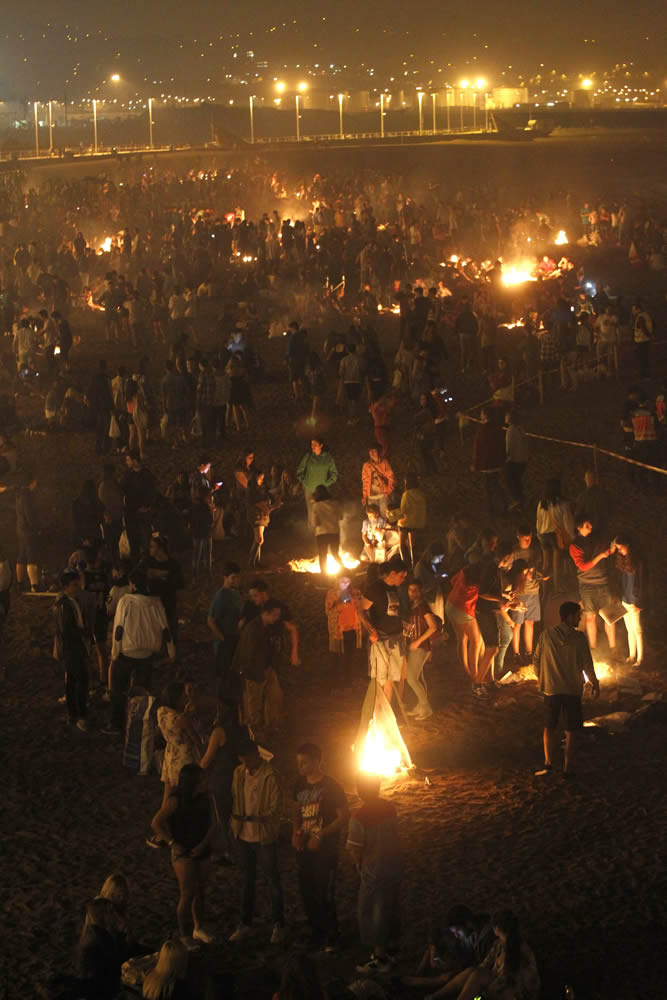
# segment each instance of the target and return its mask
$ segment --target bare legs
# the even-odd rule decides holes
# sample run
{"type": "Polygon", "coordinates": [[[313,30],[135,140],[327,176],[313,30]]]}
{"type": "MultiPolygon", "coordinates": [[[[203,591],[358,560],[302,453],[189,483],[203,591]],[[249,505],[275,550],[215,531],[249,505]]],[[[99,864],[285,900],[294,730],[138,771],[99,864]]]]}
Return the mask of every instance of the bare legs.
{"type": "MultiPolygon", "coordinates": [[[[545,728],[543,734],[545,765],[553,767],[553,758],[555,754],[557,746],[557,735],[555,729],[549,729],[545,728]]],[[[564,769],[565,773],[571,773],[573,769],[572,765],[575,753],[575,733],[572,731],[565,731],[565,746],[564,769]]]]}
{"type": "Polygon", "coordinates": [[[479,654],[482,642],[481,635],[477,622],[475,620],[454,625],[457,641],[457,652],[460,661],[473,683],[477,683],[478,664],[479,654]]]}
{"type": "Polygon", "coordinates": [[[208,880],[209,870],[209,865],[207,861],[199,861],[191,859],[173,860],[173,868],[178,880],[180,893],[177,908],[177,917],[179,933],[182,938],[189,935],[191,921],[196,931],[202,926],[204,920],[205,898],[205,891],[208,880]]]}

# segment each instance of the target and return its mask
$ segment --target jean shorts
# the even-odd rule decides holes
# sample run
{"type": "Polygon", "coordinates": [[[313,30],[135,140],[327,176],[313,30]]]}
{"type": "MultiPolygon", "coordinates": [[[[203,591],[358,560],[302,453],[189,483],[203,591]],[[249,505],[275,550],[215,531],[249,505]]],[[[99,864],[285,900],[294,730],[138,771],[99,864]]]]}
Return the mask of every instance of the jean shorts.
{"type": "Polygon", "coordinates": [[[539,592],[532,592],[530,593],[517,595],[519,600],[526,606],[526,611],[510,611],[509,613],[512,620],[515,624],[523,624],[524,621],[541,621],[541,609],[539,592]]]}
{"type": "Polygon", "coordinates": [[[611,595],[607,584],[595,585],[589,585],[580,582],[579,586],[582,608],[584,614],[597,614],[611,602],[611,595]]]}

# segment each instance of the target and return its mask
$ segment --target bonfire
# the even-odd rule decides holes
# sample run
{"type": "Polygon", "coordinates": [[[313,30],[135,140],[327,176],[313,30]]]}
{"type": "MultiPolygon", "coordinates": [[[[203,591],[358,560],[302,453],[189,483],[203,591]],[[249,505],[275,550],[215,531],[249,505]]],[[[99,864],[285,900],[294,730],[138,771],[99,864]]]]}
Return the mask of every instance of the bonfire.
{"type": "Polygon", "coordinates": [[[392,778],[408,772],[413,767],[409,751],[401,734],[392,708],[381,687],[371,678],[362,709],[358,734],[354,750],[356,754],[359,771],[387,778],[392,778]]]}
{"type": "MultiPolygon", "coordinates": [[[[351,571],[357,569],[361,562],[349,553],[345,552],[341,553],[340,562],[329,552],[327,556],[325,572],[327,576],[337,576],[343,569],[351,571]]],[[[320,569],[319,558],[315,557],[310,559],[294,559],[289,561],[289,566],[292,571],[298,573],[320,574],[320,569]]]]}

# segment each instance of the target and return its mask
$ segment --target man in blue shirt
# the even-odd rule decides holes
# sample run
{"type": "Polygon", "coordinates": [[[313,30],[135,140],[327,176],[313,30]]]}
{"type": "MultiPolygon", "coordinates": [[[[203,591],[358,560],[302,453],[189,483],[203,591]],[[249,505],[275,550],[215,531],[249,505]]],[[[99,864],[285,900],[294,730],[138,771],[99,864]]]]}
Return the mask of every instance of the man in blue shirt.
{"type": "Polygon", "coordinates": [[[231,665],[239,634],[238,624],[240,619],[243,601],[239,588],[241,576],[240,566],[233,562],[229,562],[224,566],[222,586],[213,597],[208,613],[207,624],[214,636],[214,649],[219,695],[231,694],[231,665]]]}

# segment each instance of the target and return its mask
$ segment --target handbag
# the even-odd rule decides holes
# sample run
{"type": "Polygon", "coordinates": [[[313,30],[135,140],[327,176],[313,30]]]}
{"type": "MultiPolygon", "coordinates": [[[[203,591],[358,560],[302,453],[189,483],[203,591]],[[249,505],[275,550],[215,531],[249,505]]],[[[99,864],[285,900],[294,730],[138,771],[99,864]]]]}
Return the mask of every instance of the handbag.
{"type": "Polygon", "coordinates": [[[627,614],[627,610],[619,599],[612,598],[609,603],[602,608],[599,612],[601,619],[608,625],[613,625],[627,614]]]}

